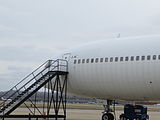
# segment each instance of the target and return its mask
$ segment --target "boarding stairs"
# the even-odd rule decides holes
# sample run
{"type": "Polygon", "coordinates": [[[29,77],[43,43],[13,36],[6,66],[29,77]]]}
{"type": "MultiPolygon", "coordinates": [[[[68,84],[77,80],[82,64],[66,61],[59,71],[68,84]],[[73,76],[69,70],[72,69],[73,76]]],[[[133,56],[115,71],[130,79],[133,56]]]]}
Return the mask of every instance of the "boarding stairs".
{"type": "MultiPolygon", "coordinates": [[[[1,100],[3,97],[3,102],[0,103],[0,116],[6,116],[11,114],[12,112],[26,101],[30,99],[30,97],[36,93],[39,90],[44,87],[46,87],[44,86],[52,80],[57,78],[54,77],[57,75],[67,75],[68,73],[68,64],[66,60],[62,60],[58,59],[59,60],[49,60],[47,61],[30,74],[22,80],[7,92],[2,96],[1,95],[1,100]]],[[[27,108],[27,105],[26,106],[27,108]]]]}

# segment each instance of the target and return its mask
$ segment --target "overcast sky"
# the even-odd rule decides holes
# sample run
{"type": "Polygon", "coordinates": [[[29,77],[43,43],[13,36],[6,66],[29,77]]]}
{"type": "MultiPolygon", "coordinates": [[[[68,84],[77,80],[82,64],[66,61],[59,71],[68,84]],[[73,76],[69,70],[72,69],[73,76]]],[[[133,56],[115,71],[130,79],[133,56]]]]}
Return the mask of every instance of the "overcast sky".
{"type": "Polygon", "coordinates": [[[54,54],[65,49],[87,42],[104,39],[114,38],[120,33],[122,38],[123,37],[156,34],[160,34],[160,0],[0,0],[0,80],[1,82],[0,86],[0,90],[7,90],[16,83],[45,61],[52,58],[54,54]]]}

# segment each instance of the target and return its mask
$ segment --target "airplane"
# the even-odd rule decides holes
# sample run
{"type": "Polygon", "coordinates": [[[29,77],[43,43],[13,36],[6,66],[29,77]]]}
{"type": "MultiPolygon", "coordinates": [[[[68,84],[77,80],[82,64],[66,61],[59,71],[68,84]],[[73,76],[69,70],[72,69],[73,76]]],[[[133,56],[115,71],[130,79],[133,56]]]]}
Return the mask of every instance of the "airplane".
{"type": "Polygon", "coordinates": [[[76,95],[107,100],[107,106],[101,120],[114,120],[114,117],[110,110],[110,106],[112,101],[116,100],[137,101],[147,101],[151,100],[153,101],[160,100],[160,94],[159,96],[160,86],[160,36],[156,35],[157,36],[147,36],[137,37],[119,38],[104,40],[97,41],[83,45],[67,50],[59,55],[58,59],[64,59],[68,61],[68,73],[69,71],[68,80],[68,92],[76,95]]]}
{"type": "MultiPolygon", "coordinates": [[[[61,104],[58,102],[66,102],[66,100],[59,99],[58,91],[61,98],[63,95],[63,91],[76,95],[98,99],[102,99],[107,101],[107,103],[104,107],[104,111],[102,116],[102,120],[114,120],[116,119],[111,108],[112,103],[114,106],[117,100],[134,101],[160,101],[160,97],[159,93],[160,89],[160,47],[159,48],[160,40],[160,35],[156,35],[152,36],[133,37],[123,38],[117,38],[105,40],[101,40],[89,43],[84,44],[77,47],[71,48],[55,55],[52,60],[49,60],[43,64],[26,77],[13,87],[0,98],[2,99],[7,97],[7,99],[2,102],[2,107],[0,110],[1,118],[5,117],[9,117],[10,114],[25,101],[34,94],[42,87],[48,88],[48,94],[50,89],[56,93],[56,100],[50,101],[48,103],[55,101],[54,105],[55,104],[61,104]],[[61,64],[62,61],[65,61],[65,65],[61,64]],[[63,79],[63,86],[60,85],[63,79]],[[8,98],[11,102],[7,103],[8,98]],[[15,91],[12,95],[13,89],[15,91]],[[67,88],[66,85],[66,79],[67,81],[67,88]],[[20,93],[19,91],[24,91],[20,93]],[[62,76],[58,75],[62,74],[62,76]]],[[[138,112],[143,109],[146,117],[145,118],[143,114],[141,120],[145,120],[149,118],[146,111],[147,111],[146,107],[135,105],[125,105],[123,109],[128,108],[125,110],[131,111],[131,109],[136,112],[138,112]]],[[[119,118],[125,119],[125,114],[121,114],[119,118]]],[[[57,112],[54,114],[58,115],[58,106],[55,110],[57,112]]],[[[66,107],[63,105],[67,103],[62,103],[65,111],[66,107]]],[[[126,118],[130,120],[133,120],[132,115],[131,118],[126,118]]],[[[63,117],[66,118],[66,111],[63,117]]],[[[56,118],[59,116],[55,116],[56,118]]]]}

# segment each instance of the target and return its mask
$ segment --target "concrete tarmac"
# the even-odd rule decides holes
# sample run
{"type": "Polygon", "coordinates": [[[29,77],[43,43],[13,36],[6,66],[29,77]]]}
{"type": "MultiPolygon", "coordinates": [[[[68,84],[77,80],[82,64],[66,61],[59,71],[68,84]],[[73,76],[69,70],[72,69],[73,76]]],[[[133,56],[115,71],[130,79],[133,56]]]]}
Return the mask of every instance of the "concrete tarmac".
{"type": "MultiPolygon", "coordinates": [[[[101,110],[82,110],[76,109],[72,110],[74,109],[69,109],[67,113],[67,120],[101,120],[102,112],[101,110]]],[[[155,112],[157,111],[153,112],[149,111],[148,114],[150,117],[150,119],[148,120],[160,120],[160,112],[155,112]]],[[[123,113],[123,111],[116,111],[116,120],[119,120],[119,115],[123,113]]]]}
{"type": "MultiPolygon", "coordinates": [[[[82,107],[80,108],[78,108],[79,104],[78,107],[76,103],[76,105],[73,105],[71,110],[71,108],[69,109],[67,109],[67,120],[101,120],[102,113],[103,109],[102,111],[100,107],[100,109],[94,109],[94,107],[96,108],[98,108],[94,106],[96,105],[92,105],[88,106],[88,104],[86,109],[86,105],[83,106],[84,107],[83,109],[81,104],[80,106],[82,107]],[[88,107],[90,109],[87,109],[88,107]],[[93,108],[91,109],[92,106],[93,108]]],[[[149,108],[150,110],[148,112],[149,117],[150,115],[150,119],[148,120],[160,120],[160,107],[158,107],[158,108],[153,106],[149,108]]],[[[28,114],[28,109],[26,108],[19,108],[12,114],[28,114]]],[[[116,120],[119,120],[119,115],[123,113],[123,111],[121,110],[117,110],[116,113],[116,120]]],[[[27,119],[4,119],[7,120],[29,120],[27,119]]],[[[38,119],[41,120],[45,120],[43,119],[38,119]]],[[[37,119],[33,119],[31,120],[35,120],[37,119]]],[[[53,120],[55,119],[51,119],[49,120],[53,120]]],[[[64,119],[60,119],[58,120],[62,120],[64,119]]]]}

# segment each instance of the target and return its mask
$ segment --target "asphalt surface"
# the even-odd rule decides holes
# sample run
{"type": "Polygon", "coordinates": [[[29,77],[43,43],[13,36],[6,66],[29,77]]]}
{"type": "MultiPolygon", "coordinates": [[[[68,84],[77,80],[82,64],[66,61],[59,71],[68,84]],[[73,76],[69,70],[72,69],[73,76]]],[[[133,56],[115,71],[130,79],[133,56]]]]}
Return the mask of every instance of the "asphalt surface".
{"type": "MultiPolygon", "coordinates": [[[[81,109],[67,109],[67,120],[101,120],[102,112],[102,110],[81,109]]],[[[149,114],[150,118],[149,120],[160,120],[160,109],[158,112],[157,109],[152,108],[152,111],[148,111],[148,116],[149,114]]],[[[19,108],[12,114],[28,114],[29,111],[27,110],[29,109],[23,108],[19,108]]],[[[119,120],[119,115],[123,113],[123,111],[121,110],[117,110],[116,113],[116,120],[119,120]]],[[[4,119],[7,120],[29,120],[27,119],[4,119]]],[[[31,120],[35,120],[37,119],[33,119],[31,120]]],[[[55,119],[51,119],[49,120],[53,120],[55,119]]],[[[41,120],[43,119],[38,119],[41,120]]],[[[63,119],[58,119],[61,120],[63,119]]]]}

